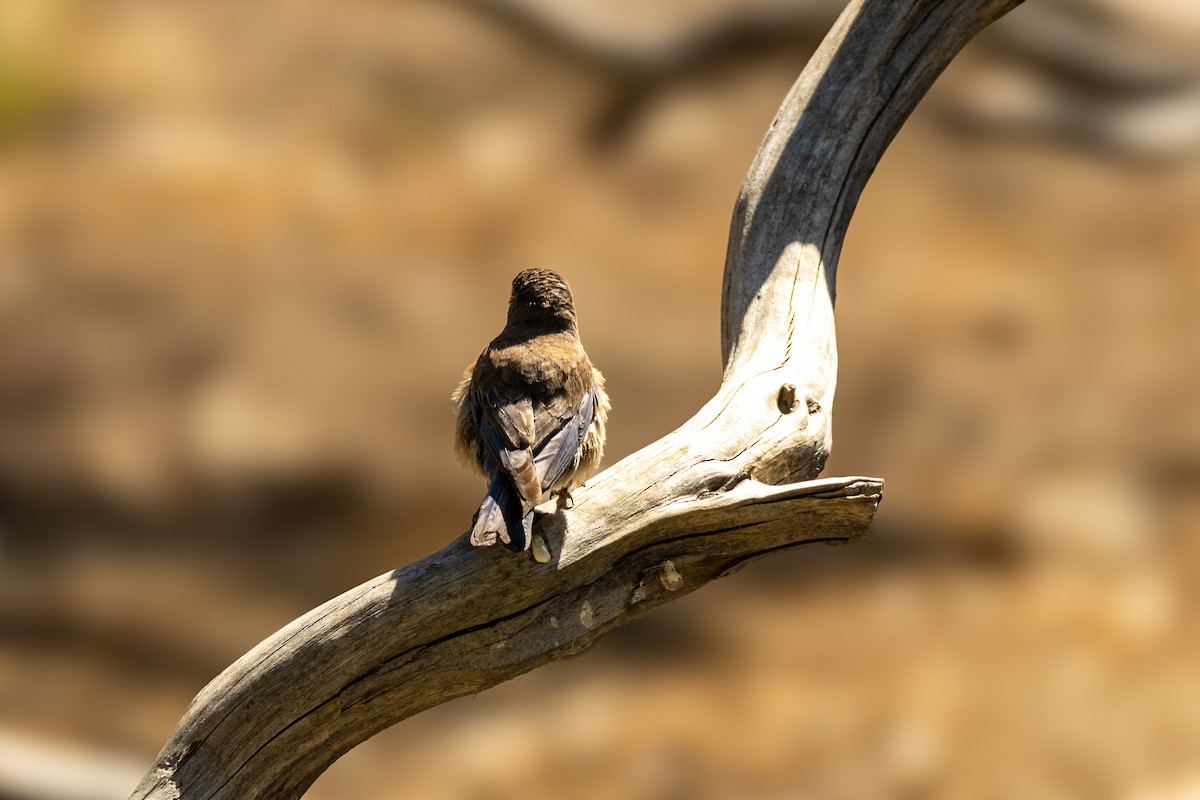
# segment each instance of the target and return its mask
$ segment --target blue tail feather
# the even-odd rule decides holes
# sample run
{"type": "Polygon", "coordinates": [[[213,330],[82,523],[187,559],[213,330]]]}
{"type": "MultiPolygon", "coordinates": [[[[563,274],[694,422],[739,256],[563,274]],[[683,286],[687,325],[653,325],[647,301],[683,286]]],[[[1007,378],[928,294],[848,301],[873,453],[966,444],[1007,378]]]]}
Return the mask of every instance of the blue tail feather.
{"type": "Polygon", "coordinates": [[[519,551],[527,549],[531,541],[534,514],[531,508],[527,514],[522,514],[521,501],[511,481],[497,474],[490,482],[487,495],[480,506],[470,537],[473,545],[493,545],[499,538],[510,550],[519,551]]]}

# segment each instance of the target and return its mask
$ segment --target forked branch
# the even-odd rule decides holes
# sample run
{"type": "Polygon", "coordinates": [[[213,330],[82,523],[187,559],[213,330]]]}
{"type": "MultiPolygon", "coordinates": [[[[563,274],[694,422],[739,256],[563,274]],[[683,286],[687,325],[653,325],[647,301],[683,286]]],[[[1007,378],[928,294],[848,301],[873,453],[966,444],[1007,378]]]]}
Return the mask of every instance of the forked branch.
{"type": "Polygon", "coordinates": [[[716,396],[682,427],[611,467],[575,493],[575,508],[541,518],[553,557],[547,565],[495,548],[469,548],[462,537],[432,556],[357,587],[296,620],[238,660],[199,694],[132,798],[298,798],[337,757],[382,729],[433,705],[477,692],[590,644],[598,635],[641,612],[686,593],[757,557],[812,541],[845,541],[865,534],[880,497],[881,481],[863,478],[815,479],[829,452],[836,363],[833,305],[836,267],[846,229],[863,186],[894,134],[941,70],[972,36],[1021,0],[856,0],[846,9],[785,100],[754,159],[736,203],[726,263],[722,314],[723,382],[716,396]]]}

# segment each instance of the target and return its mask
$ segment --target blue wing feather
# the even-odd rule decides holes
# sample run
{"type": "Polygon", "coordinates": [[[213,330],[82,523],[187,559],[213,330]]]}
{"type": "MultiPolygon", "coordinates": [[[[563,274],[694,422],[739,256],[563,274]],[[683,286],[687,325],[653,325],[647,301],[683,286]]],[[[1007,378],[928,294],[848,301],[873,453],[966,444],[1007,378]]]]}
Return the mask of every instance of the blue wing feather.
{"type": "Polygon", "coordinates": [[[542,490],[546,491],[556,484],[567,472],[578,464],[581,444],[586,433],[593,420],[595,407],[595,393],[593,388],[586,392],[574,414],[563,422],[557,430],[543,441],[534,456],[535,466],[539,476],[542,490]]]}

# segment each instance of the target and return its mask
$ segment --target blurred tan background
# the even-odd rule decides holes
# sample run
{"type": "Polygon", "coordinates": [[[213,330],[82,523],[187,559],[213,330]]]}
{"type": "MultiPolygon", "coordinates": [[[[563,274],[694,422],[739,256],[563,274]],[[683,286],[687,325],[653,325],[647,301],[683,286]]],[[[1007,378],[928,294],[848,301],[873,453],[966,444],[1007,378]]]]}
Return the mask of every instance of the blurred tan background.
{"type": "MultiPolygon", "coordinates": [[[[776,107],[839,9],[833,0],[650,0],[626,2],[527,0],[0,0],[0,799],[124,798],[198,690],[223,667],[285,622],[343,589],[431,552],[465,529],[484,488],[452,461],[449,394],[465,365],[502,326],[511,275],[533,265],[560,269],[574,286],[585,342],[613,394],[609,465],[685,420],[719,383],[719,289],[729,213],[739,182],[776,107]]],[[[1200,797],[1200,97],[1200,11],[1183,0],[1033,0],[972,43],[914,114],[868,184],[843,253],[838,312],[841,364],[831,475],[882,475],[889,483],[872,536],[851,547],[806,549],[762,563],[609,635],[587,654],[408,720],[349,754],[313,787],[311,798],[1117,798],[1163,800],[1200,797]]]]}

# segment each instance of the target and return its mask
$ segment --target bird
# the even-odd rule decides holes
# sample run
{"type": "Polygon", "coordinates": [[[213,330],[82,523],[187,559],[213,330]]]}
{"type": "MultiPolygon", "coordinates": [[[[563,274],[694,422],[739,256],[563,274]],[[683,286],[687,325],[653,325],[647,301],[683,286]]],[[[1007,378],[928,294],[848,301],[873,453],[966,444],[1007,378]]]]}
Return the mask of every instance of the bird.
{"type": "MultiPolygon", "coordinates": [[[[514,552],[529,549],[533,537],[534,507],[557,495],[559,509],[570,505],[570,491],[595,473],[602,458],[610,403],[602,374],[592,364],[581,343],[572,293],[566,281],[552,269],[524,269],[513,279],[506,324],[472,364],[468,365],[451,399],[457,414],[455,450],[460,462],[488,479],[487,493],[472,522],[470,544],[480,547],[501,543],[514,552]]],[[[544,543],[533,551],[538,561],[549,560],[540,556],[544,543]]]]}

